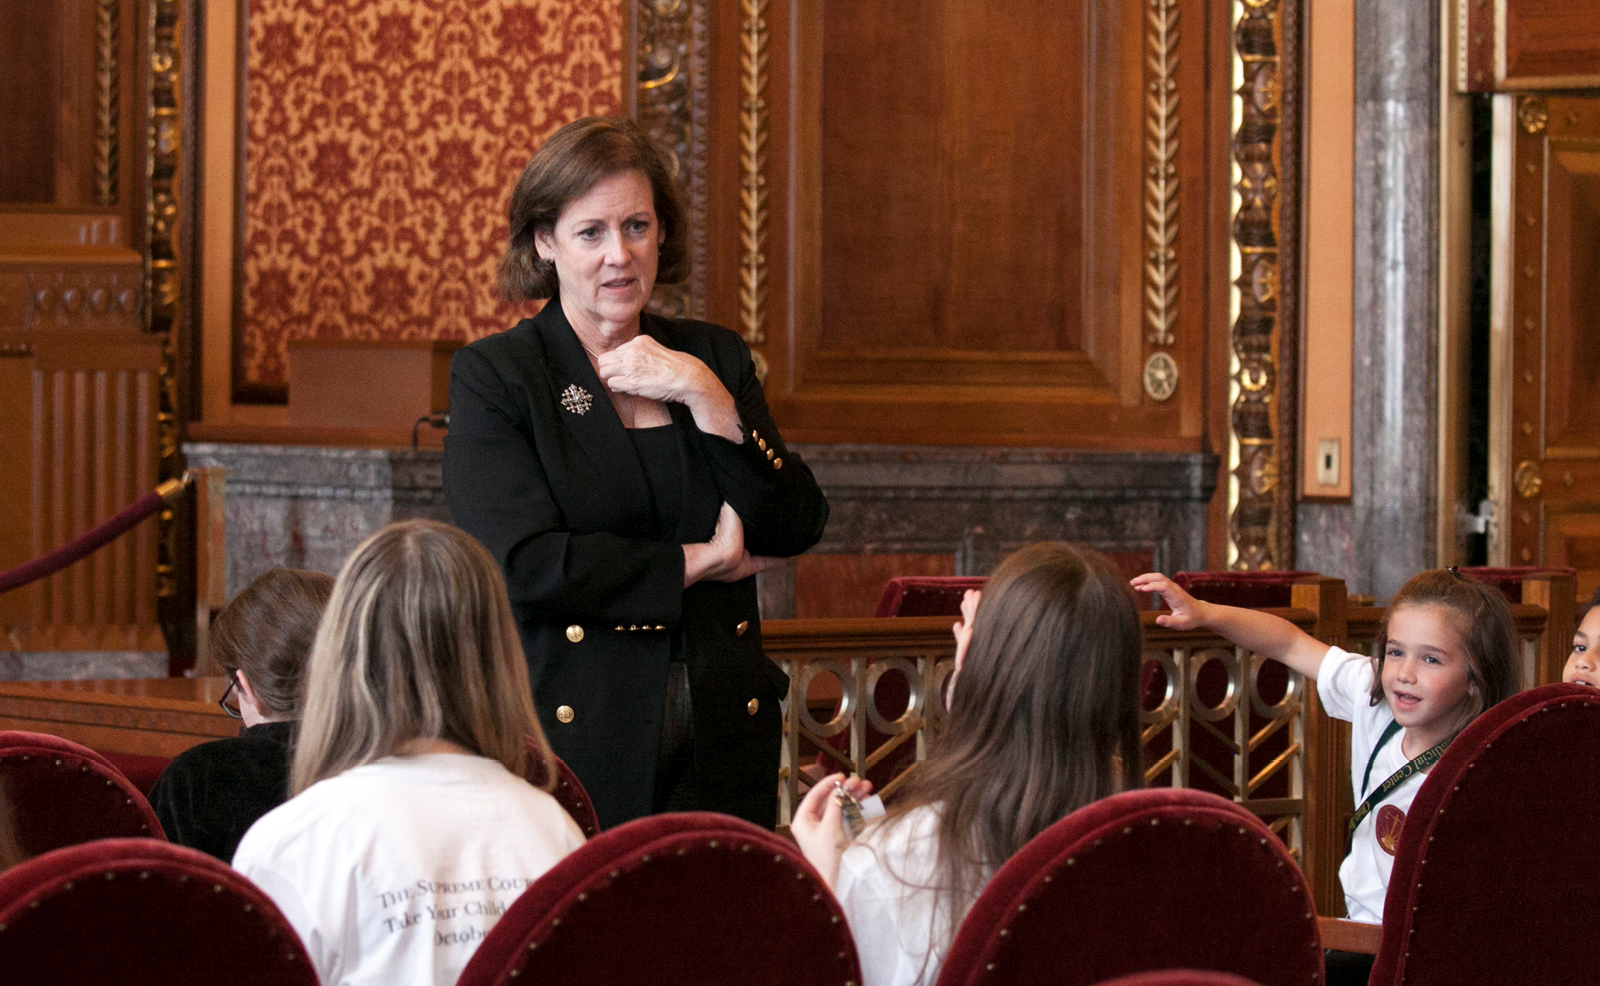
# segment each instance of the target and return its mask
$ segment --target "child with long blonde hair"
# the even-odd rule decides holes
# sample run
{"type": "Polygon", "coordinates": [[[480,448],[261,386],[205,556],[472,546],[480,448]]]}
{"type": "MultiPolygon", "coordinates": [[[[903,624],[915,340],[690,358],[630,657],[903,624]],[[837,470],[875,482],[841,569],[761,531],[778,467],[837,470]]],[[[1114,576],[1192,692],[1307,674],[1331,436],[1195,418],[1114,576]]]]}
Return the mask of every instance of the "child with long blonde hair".
{"type": "Polygon", "coordinates": [[[526,667],[500,571],[483,546],[456,528],[421,520],[391,524],[362,543],[344,564],[312,648],[301,727],[290,774],[291,800],[261,818],[242,839],[232,864],[270,895],[300,935],[324,984],[452,985],[490,927],[526,886],[584,841],[578,828],[551,796],[522,780],[527,737],[544,758],[550,755],[532,705],[526,667]]]}

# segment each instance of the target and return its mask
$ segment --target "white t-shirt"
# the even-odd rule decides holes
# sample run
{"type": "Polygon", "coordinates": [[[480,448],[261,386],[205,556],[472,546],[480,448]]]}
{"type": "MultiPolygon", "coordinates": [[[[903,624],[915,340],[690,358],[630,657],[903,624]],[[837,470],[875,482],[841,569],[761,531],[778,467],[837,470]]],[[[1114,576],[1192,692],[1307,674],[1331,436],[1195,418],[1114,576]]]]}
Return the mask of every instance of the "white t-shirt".
{"type": "Polygon", "coordinates": [[[323,986],[452,986],[490,927],[527,886],[585,841],[580,830],[552,797],[506,770],[499,762],[475,755],[445,753],[381,759],[321,781],[261,818],[244,834],[232,865],[273,899],[304,942],[323,986]]]}
{"type": "Polygon", "coordinates": [[[856,942],[864,986],[924,986],[935,982],[950,944],[948,915],[941,913],[935,922],[936,893],[926,888],[932,886],[937,855],[937,808],[927,806],[915,809],[892,826],[873,825],[843,853],[835,891],[856,942]]]}
{"type": "MultiPolygon", "coordinates": [[[[1320,666],[1317,679],[1318,694],[1328,715],[1352,722],[1351,774],[1354,802],[1356,806],[1410,760],[1402,751],[1403,731],[1395,734],[1378,753],[1363,791],[1363,777],[1375,746],[1394,717],[1385,699],[1375,706],[1369,703],[1376,672],[1372,658],[1331,647],[1320,666]]],[[[1407,779],[1371,810],[1354,832],[1351,851],[1340,866],[1339,875],[1345,894],[1349,920],[1381,925],[1384,905],[1400,831],[1425,775],[1419,773],[1407,779]]]]}

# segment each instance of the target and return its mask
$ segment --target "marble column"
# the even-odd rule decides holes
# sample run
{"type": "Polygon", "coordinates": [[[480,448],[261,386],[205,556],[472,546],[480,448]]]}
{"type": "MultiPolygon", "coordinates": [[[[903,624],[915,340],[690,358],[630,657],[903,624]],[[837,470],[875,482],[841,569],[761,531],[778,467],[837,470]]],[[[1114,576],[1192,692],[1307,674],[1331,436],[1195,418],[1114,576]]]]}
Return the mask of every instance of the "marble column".
{"type": "Polygon", "coordinates": [[[1349,505],[1303,504],[1297,511],[1297,567],[1344,578],[1350,590],[1386,600],[1410,576],[1435,564],[1435,490],[1437,479],[1437,286],[1438,77],[1441,46],[1437,3],[1356,0],[1355,268],[1354,272],[1352,494],[1349,505]]]}

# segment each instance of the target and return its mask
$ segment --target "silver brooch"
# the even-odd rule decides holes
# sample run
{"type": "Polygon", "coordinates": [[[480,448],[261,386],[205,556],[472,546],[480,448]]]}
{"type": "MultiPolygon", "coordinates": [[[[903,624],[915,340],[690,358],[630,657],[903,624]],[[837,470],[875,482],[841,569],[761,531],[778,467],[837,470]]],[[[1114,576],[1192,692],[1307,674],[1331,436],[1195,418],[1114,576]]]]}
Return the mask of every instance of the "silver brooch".
{"type": "Polygon", "coordinates": [[[561,403],[566,410],[580,416],[586,414],[592,405],[592,397],[586,390],[574,384],[569,386],[562,394],[561,403]]]}

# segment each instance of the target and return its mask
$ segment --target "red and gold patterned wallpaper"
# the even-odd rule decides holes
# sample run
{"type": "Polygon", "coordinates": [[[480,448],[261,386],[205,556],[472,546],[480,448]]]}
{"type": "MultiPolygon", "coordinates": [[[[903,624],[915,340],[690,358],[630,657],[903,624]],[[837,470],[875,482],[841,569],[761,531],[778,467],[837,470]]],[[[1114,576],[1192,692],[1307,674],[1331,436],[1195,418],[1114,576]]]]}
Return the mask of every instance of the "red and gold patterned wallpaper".
{"type": "Polygon", "coordinates": [[[516,316],[494,291],[495,271],[508,234],[505,210],[511,184],[537,145],[562,125],[585,115],[621,113],[622,0],[250,0],[248,18],[241,312],[234,327],[232,380],[235,402],[282,403],[286,394],[289,339],[474,339],[508,327],[516,316]]]}

